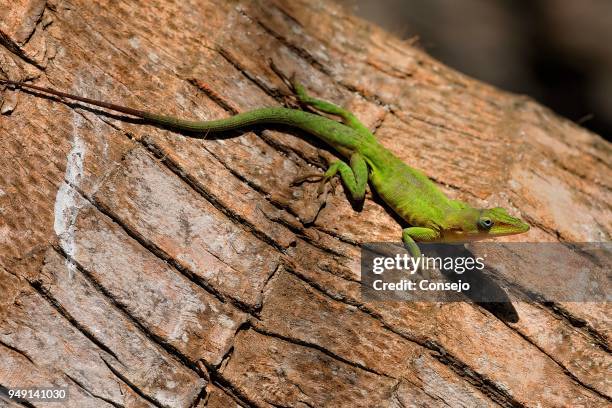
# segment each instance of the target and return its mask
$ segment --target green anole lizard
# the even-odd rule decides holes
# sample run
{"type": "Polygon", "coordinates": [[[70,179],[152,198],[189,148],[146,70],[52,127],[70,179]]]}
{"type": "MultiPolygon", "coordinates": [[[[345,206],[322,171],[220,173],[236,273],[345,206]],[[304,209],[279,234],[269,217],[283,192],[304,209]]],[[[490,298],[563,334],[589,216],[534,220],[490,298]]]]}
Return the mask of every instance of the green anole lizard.
{"type": "Polygon", "coordinates": [[[477,209],[464,202],[450,199],[422,172],[408,166],[379,143],[373,134],[350,112],[329,102],[310,97],[297,81],[292,84],[299,102],[322,112],[340,117],[342,123],[324,116],[297,109],[278,107],[261,108],[235,115],[228,118],[208,121],[193,121],[157,114],[65,93],[49,88],[0,79],[0,82],[18,88],[26,88],[116,111],[144,119],[151,123],[174,129],[195,132],[216,132],[236,129],[258,124],[282,124],[301,129],[325,142],[338,152],[346,161],[339,160],[332,162],[325,173],[301,177],[302,181],[314,177],[321,179],[322,185],[338,174],[352,199],[357,202],[364,200],[368,180],[379,195],[410,227],[403,229],[402,240],[413,257],[420,257],[420,251],[416,242],[462,242],[522,233],[529,230],[529,225],[517,218],[510,216],[504,208],[477,209]]]}

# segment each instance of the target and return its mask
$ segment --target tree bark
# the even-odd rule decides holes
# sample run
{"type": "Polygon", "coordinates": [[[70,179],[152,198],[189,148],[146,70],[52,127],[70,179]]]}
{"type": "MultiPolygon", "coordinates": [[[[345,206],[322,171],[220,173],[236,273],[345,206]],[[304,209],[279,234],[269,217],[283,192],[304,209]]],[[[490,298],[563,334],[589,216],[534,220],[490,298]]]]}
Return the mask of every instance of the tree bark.
{"type": "MultiPolygon", "coordinates": [[[[291,186],[291,180],[325,166],[332,153],[306,135],[286,129],[257,129],[223,137],[195,138],[106,112],[26,92],[4,91],[0,124],[0,387],[67,387],[70,397],[63,406],[247,407],[610,406],[609,304],[603,303],[528,303],[510,293],[520,321],[507,322],[472,302],[438,303],[371,302],[361,299],[359,287],[359,243],[399,240],[401,229],[389,211],[369,192],[362,211],[353,210],[341,188],[320,198],[314,185],[291,186]]],[[[420,49],[350,15],[330,1],[262,1],[186,0],[138,2],[2,0],[0,10],[0,70],[13,80],[35,79],[37,84],[119,104],[187,118],[214,119],[259,107],[282,104],[286,87],[270,67],[270,59],[285,73],[294,73],[313,94],[349,108],[373,130],[381,142],[409,164],[426,172],[449,196],[478,205],[507,207],[533,225],[528,235],[512,238],[527,241],[607,241],[612,229],[610,144],[523,96],[506,93],[447,68],[420,49]]],[[[6,406],[19,406],[0,395],[6,406]]]]}

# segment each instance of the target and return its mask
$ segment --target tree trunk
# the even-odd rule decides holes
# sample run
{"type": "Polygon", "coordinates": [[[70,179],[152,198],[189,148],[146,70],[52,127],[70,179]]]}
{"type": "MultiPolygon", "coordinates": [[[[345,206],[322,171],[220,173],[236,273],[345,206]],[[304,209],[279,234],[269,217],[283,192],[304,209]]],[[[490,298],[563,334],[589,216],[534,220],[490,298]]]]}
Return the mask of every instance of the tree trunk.
{"type": "MultiPolygon", "coordinates": [[[[341,188],[318,197],[316,185],[291,186],[292,179],[324,166],[332,153],[308,136],[288,129],[257,129],[220,137],[195,138],[117,115],[30,92],[4,91],[0,126],[0,386],[5,387],[67,387],[70,396],[63,406],[247,407],[609,406],[611,400],[608,303],[529,303],[510,295],[520,320],[510,323],[472,302],[436,303],[371,302],[361,299],[359,287],[359,244],[373,241],[398,241],[402,230],[390,212],[369,192],[361,212],[352,208],[341,188]]],[[[285,85],[270,67],[270,59],[283,72],[296,75],[311,93],[349,108],[373,130],[380,141],[409,164],[424,171],[452,197],[478,205],[507,207],[531,223],[532,231],[513,240],[536,241],[606,241],[612,229],[610,144],[524,97],[505,93],[448,69],[417,48],[347,14],[330,1],[265,1],[185,0],[137,2],[2,0],[0,10],[0,70],[13,80],[35,79],[35,83],[88,97],[186,118],[210,119],[284,102],[285,85]]],[[[32,401],[35,407],[59,405],[32,401]]],[[[6,406],[18,406],[0,395],[6,406]]]]}

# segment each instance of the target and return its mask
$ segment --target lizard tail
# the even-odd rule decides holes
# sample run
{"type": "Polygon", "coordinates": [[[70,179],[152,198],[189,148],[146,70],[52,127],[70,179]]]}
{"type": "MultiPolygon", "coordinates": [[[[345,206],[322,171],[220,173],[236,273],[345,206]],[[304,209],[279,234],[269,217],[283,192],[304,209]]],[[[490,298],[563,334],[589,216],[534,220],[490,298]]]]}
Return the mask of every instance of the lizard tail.
{"type": "Polygon", "coordinates": [[[171,116],[153,113],[63,92],[51,88],[38,86],[9,80],[0,79],[0,83],[4,83],[19,88],[31,89],[64,98],[78,101],[144,119],[152,123],[179,130],[194,132],[220,132],[238,129],[258,124],[281,124],[301,129],[316,136],[333,147],[338,148],[355,149],[360,135],[352,129],[334,120],[315,114],[299,110],[280,107],[274,107],[262,108],[242,113],[226,118],[216,120],[204,121],[186,120],[171,116]]]}

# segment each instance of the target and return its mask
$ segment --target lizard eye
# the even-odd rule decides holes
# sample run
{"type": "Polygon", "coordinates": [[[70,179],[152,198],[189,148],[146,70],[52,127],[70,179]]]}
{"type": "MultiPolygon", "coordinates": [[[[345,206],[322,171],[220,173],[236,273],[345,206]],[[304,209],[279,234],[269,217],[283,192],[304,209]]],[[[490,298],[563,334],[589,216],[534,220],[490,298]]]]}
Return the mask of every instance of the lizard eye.
{"type": "Polygon", "coordinates": [[[478,222],[479,226],[480,226],[485,229],[489,229],[493,226],[493,222],[491,219],[487,218],[481,218],[478,222]]]}

